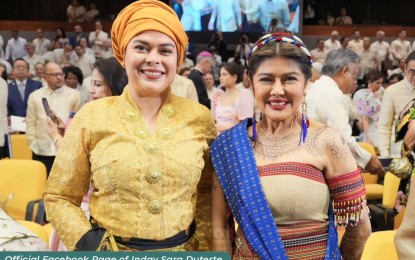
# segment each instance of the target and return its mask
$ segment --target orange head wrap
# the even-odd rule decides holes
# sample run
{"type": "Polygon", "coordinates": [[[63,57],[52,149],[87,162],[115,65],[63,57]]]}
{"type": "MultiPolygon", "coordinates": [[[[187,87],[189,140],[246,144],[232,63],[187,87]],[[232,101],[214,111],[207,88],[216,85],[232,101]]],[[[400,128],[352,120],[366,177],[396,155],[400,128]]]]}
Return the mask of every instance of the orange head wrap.
{"type": "Polygon", "coordinates": [[[183,62],[184,54],[188,39],[183,27],[174,11],[169,6],[158,0],[139,0],[127,6],[119,13],[112,26],[111,34],[113,51],[116,58],[121,64],[124,64],[124,58],[126,47],[132,38],[145,31],[157,31],[165,34],[171,38],[175,42],[178,53],[178,67],[183,62]]]}

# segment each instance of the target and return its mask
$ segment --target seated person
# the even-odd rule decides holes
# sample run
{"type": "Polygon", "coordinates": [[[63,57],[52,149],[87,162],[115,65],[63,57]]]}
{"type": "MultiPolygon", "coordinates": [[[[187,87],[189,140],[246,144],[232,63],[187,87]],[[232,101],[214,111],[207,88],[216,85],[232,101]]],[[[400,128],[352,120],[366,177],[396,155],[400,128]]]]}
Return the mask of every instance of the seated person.
{"type": "Polygon", "coordinates": [[[0,251],[48,251],[48,248],[45,242],[32,232],[25,227],[14,220],[0,207],[0,224],[1,228],[0,243],[0,251]]]}

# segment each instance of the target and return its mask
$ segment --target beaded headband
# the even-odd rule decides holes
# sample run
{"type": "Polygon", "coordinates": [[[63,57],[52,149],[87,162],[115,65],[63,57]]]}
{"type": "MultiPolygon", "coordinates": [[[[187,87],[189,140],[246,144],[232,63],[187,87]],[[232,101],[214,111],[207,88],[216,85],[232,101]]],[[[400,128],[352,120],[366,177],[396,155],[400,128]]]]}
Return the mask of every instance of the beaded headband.
{"type": "Polygon", "coordinates": [[[267,34],[260,38],[255,44],[253,48],[252,48],[245,61],[245,67],[249,69],[248,63],[253,53],[264,46],[265,45],[273,41],[278,42],[282,42],[291,44],[296,46],[302,50],[303,52],[308,58],[310,62],[310,66],[312,66],[313,62],[312,56],[301,40],[301,39],[294,35],[286,33],[276,32],[278,33],[267,34]],[[292,39],[290,38],[288,37],[292,37],[292,39]]]}

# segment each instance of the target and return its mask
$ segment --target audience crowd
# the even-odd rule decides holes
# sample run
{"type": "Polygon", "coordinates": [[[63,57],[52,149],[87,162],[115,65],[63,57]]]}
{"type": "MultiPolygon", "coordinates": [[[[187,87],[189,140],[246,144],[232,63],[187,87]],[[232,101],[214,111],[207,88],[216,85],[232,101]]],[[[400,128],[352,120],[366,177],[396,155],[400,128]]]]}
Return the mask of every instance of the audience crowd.
{"type": "MultiPolygon", "coordinates": [[[[70,112],[74,112],[89,101],[90,78],[96,61],[112,57],[111,39],[104,30],[100,21],[95,20],[95,31],[83,32],[82,23],[75,23],[73,32],[68,38],[63,28],[57,28],[55,39],[45,38],[42,28],[36,29],[36,38],[29,40],[20,36],[17,30],[11,31],[11,38],[0,51],[0,70],[2,78],[8,83],[7,108],[0,108],[10,116],[26,117],[26,113],[33,114],[35,108],[28,106],[29,95],[36,90],[42,88],[49,89],[56,96],[66,88],[50,86],[52,80],[61,85],[76,90],[81,99],[78,106],[70,106],[61,118],[67,118],[70,112]],[[54,63],[59,69],[55,74],[48,71],[47,63],[54,63]]],[[[345,94],[354,105],[350,107],[359,115],[350,121],[354,136],[359,141],[365,141],[376,146],[382,156],[399,156],[399,144],[393,149],[393,140],[392,125],[403,105],[414,96],[410,88],[404,93],[396,93],[404,99],[389,98],[394,88],[385,92],[386,87],[400,81],[400,85],[409,85],[411,73],[411,52],[415,50],[415,41],[411,44],[406,38],[406,31],[398,31],[397,38],[390,43],[384,40],[386,34],[382,31],[378,31],[373,42],[366,36],[362,37],[357,29],[350,35],[345,35],[339,40],[340,34],[334,29],[327,39],[319,38],[314,46],[308,46],[316,66],[312,69],[319,74],[329,52],[338,49],[348,49],[359,55],[359,68],[356,72],[357,85],[345,94]],[[379,84],[374,87],[374,80],[370,75],[380,75],[375,81],[379,84]],[[366,88],[367,92],[358,91],[358,95],[354,97],[354,91],[366,88]],[[379,123],[381,140],[377,140],[379,123]],[[370,139],[368,130],[370,125],[370,139]]],[[[238,43],[225,43],[221,32],[214,32],[205,50],[196,55],[196,49],[193,42],[189,39],[184,60],[172,85],[173,93],[193,99],[211,109],[211,99],[216,109],[218,99],[226,93],[227,85],[226,76],[220,73],[222,67],[232,66],[235,70],[235,84],[237,90],[252,89],[244,71],[244,62],[254,44],[247,33],[242,33],[238,43]],[[228,44],[235,47],[233,54],[228,59],[228,44]]],[[[38,143],[31,139],[30,144],[35,154],[40,151],[36,147],[38,143]]],[[[62,104],[56,105],[51,103],[52,110],[62,110],[62,104]]],[[[41,152],[40,156],[54,156],[55,152],[41,152]]],[[[44,139],[43,147],[54,147],[44,139]]],[[[29,119],[28,136],[33,134],[29,119]]],[[[71,6],[77,6],[78,0],[73,0],[71,6]]],[[[1,155],[5,156],[8,151],[4,150],[1,155]]],[[[4,149],[5,143],[1,142],[0,146],[4,149]]],[[[311,82],[319,79],[312,77],[311,82]]],[[[36,130],[42,132],[43,128],[36,130]]]]}
{"type": "MultiPolygon", "coordinates": [[[[307,85],[305,98],[310,118],[340,131],[359,167],[381,176],[383,169],[378,157],[400,157],[402,142],[395,143],[394,126],[399,114],[408,102],[415,98],[415,41],[411,44],[404,29],[397,33],[397,39],[387,43],[384,31],[377,31],[374,42],[366,35],[362,36],[357,28],[352,34],[342,36],[334,29],[327,38],[319,38],[314,46],[307,46],[314,62],[313,74],[307,85]],[[369,143],[377,149],[377,155],[370,154],[357,145],[359,141],[369,143]]],[[[57,139],[48,133],[48,124],[55,123],[57,129],[65,129],[65,124],[84,104],[95,101],[91,95],[93,86],[97,87],[91,79],[100,61],[114,57],[109,33],[104,31],[100,21],[93,18],[100,14],[95,4],[91,4],[89,12],[78,0],[73,0],[67,9],[68,22],[74,22],[74,29],[69,38],[62,28],[57,28],[54,39],[45,38],[43,28],[36,29],[36,39],[24,39],[17,30],[11,31],[11,39],[4,43],[0,35],[0,157],[8,157],[7,133],[16,133],[6,118],[13,116],[25,118],[27,136],[33,159],[44,163],[49,174],[56,156],[63,133],[57,139]],[[94,21],[95,31],[83,32],[82,23],[94,21]]],[[[236,2],[230,1],[223,5],[218,1],[208,27],[216,30],[206,48],[197,54],[193,41],[187,43],[184,59],[171,86],[173,94],[190,99],[207,107],[215,120],[218,135],[247,118],[262,118],[255,105],[252,84],[244,68],[245,62],[254,44],[248,33],[242,33],[238,43],[224,43],[221,31],[234,31],[248,25],[255,7],[262,11],[261,1],[254,7],[245,6],[232,9],[244,16],[235,15],[236,19],[228,29],[214,18],[220,15],[220,8],[233,8],[236,2]],[[237,47],[229,58],[227,44],[237,47]]],[[[344,8],[340,9],[340,15],[335,19],[328,10],[323,18],[317,21],[313,0],[305,0],[304,22],[332,25],[354,24],[344,8]]],[[[272,32],[287,29],[289,22],[283,26],[282,19],[272,28],[272,17],[261,16],[257,23],[263,30],[272,32]]],[[[200,24],[193,23],[190,7],[186,7],[183,0],[181,20],[188,21],[186,30],[196,30],[200,24]]]]}

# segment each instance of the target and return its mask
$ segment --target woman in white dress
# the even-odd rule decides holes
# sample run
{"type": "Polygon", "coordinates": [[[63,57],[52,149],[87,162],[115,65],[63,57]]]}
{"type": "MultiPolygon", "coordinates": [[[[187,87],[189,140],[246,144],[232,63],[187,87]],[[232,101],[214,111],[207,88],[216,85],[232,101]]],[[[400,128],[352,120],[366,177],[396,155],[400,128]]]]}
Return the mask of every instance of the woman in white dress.
{"type": "Polygon", "coordinates": [[[375,70],[370,72],[365,76],[367,77],[368,87],[360,90],[356,92],[353,98],[357,108],[357,112],[361,117],[363,127],[362,136],[362,141],[369,143],[375,146],[377,145],[376,134],[377,136],[377,126],[379,118],[379,114],[381,105],[381,101],[384,90],[382,86],[383,80],[383,76],[379,71],[375,70]]]}

